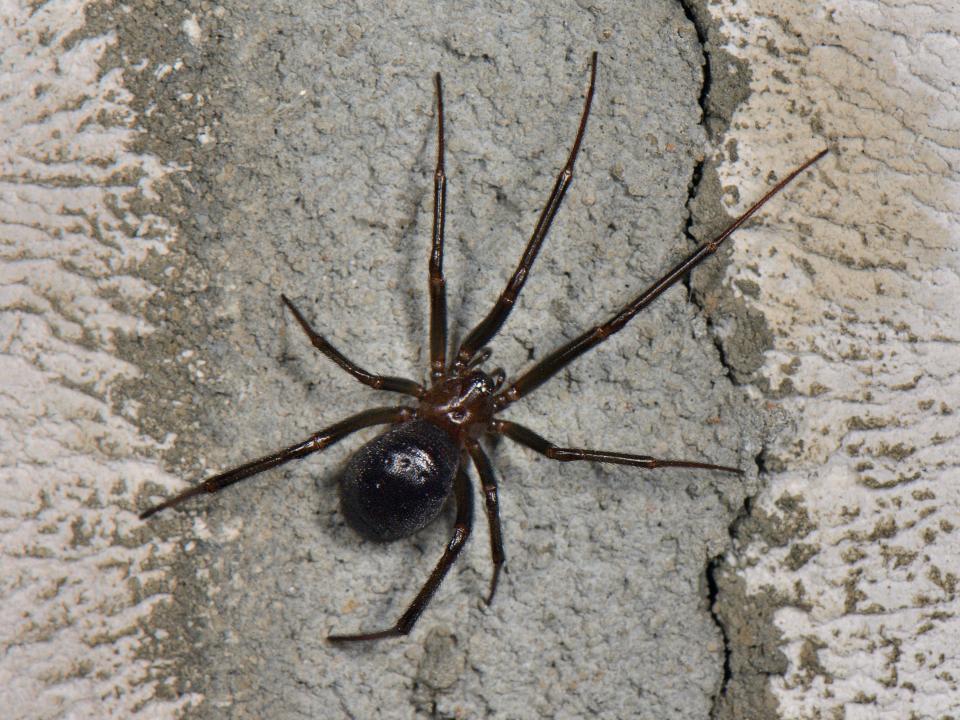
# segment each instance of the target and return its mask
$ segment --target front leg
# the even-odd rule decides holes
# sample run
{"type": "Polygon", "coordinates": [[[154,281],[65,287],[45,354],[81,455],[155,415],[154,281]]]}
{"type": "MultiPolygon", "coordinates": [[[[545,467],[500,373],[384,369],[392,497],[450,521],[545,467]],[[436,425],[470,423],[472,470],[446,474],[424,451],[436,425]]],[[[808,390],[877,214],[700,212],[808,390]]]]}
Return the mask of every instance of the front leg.
{"type": "Polygon", "coordinates": [[[304,332],[315,348],[359,381],[364,384],[375,389],[406,394],[419,398],[423,396],[424,390],[422,386],[414,381],[399,377],[375,375],[363,369],[350,360],[329,343],[323,336],[316,332],[298,309],[286,296],[281,294],[281,299],[291,311],[304,332]]]}

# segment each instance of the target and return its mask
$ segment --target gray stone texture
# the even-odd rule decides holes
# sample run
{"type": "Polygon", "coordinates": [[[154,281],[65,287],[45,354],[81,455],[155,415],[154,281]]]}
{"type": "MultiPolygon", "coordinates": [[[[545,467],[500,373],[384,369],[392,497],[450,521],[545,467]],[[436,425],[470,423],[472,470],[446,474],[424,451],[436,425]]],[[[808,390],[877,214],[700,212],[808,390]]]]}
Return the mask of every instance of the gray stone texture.
{"type": "MultiPolygon", "coordinates": [[[[182,242],[148,271],[165,292],[148,311],[159,332],[123,350],[145,373],[122,393],[144,404],[143,428],[156,436],[178,434],[168,460],[187,481],[288,445],[360,409],[397,401],[359,385],[313,350],[279,301],[285,292],[338,348],[369,370],[426,379],[427,266],[435,137],[433,73],[442,70],[446,97],[448,197],[446,269],[452,334],[459,338],[486,312],[512,270],[573,140],[593,49],[601,53],[597,92],[576,178],[515,312],[494,344],[491,364],[515,372],[613,311],[693,248],[686,206],[707,141],[701,115],[704,53],[693,25],[679,3],[308,3],[228,1],[220,4],[139,3],[130,14],[102,7],[93,22],[116,25],[145,132],[143,147],[188,169],[162,193],[156,207],[179,222],[182,242]],[[201,32],[192,40],[181,24],[192,15],[201,32]],[[152,69],[163,61],[176,69],[159,80],[152,69]],[[173,359],[190,350],[192,375],[173,359]],[[151,70],[132,69],[145,56],[151,70]]],[[[422,584],[450,536],[451,512],[410,539],[383,545],[362,540],[345,525],[336,505],[336,476],[348,455],[376,432],[363,432],[324,453],[278,469],[153,520],[149,530],[183,545],[172,583],[150,591],[170,593],[153,622],[165,631],[149,651],[170,693],[201,692],[205,699],[188,718],[328,718],[497,717],[706,718],[724,679],[724,639],[711,613],[707,566],[729,543],[728,528],[754,485],[761,435],[757,410],[730,378],[705,320],[683,286],[671,290],[615,338],[583,358],[506,414],[561,444],[737,464],[747,475],[554,463],[504,441],[490,446],[499,479],[508,568],[492,607],[482,604],[491,570],[485,518],[478,502],[474,537],[409,638],[349,647],[331,646],[325,636],[392,624],[422,584]]]]}

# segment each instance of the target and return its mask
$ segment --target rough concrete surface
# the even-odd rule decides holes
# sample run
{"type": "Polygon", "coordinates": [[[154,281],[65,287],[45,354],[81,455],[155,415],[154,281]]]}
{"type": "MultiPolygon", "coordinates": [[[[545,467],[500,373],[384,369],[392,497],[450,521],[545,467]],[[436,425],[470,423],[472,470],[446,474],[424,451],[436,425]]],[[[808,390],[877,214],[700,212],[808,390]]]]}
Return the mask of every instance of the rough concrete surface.
{"type": "Polygon", "coordinates": [[[909,24],[932,48],[914,60],[911,47],[854,61],[884,25],[860,5],[848,32],[826,8],[746,9],[667,2],[473,5],[251,2],[27,3],[2,1],[0,234],[3,239],[0,409],[2,614],[0,700],[16,717],[361,718],[464,717],[847,717],[948,715],[957,661],[941,641],[956,619],[948,478],[956,442],[948,351],[956,337],[956,243],[951,232],[954,133],[940,95],[956,85],[933,67],[956,32],[934,33],[949,15],[909,24]],[[479,506],[472,540],[410,638],[342,649],[325,643],[326,634],[390,625],[420,587],[449,538],[451,513],[410,539],[384,546],[359,540],[336,510],[336,469],[373,431],[142,524],[135,511],[205,475],[281,447],[362,408],[397,401],[357,384],[314,351],[278,301],[282,291],[343,351],[369,369],[425,379],[426,279],[434,141],[432,74],[443,71],[448,132],[447,274],[452,332],[458,338],[487,310],[513,267],[573,139],[593,49],[601,53],[597,93],[574,184],[514,314],[494,344],[494,363],[515,371],[618,307],[715,228],[800,161],[828,143],[833,154],[779,198],[686,288],[673,289],[616,336],[507,413],[559,443],[737,464],[746,476],[554,464],[506,442],[493,445],[509,568],[492,608],[482,602],[491,570],[486,525],[479,506]]]}
{"type": "Polygon", "coordinates": [[[721,183],[739,186],[730,209],[742,208],[789,148],[806,147],[812,130],[824,137],[833,151],[818,182],[771,209],[764,224],[739,235],[725,279],[748,307],[764,317],[774,340],[752,380],[789,420],[783,431],[770,439],[763,456],[764,490],[737,522],[735,550],[716,569],[727,638],[741,637],[720,717],[754,717],[758,676],[770,691],[771,716],[791,718],[948,718],[960,716],[957,577],[959,573],[957,468],[960,449],[958,343],[960,328],[958,235],[960,148],[960,74],[954,61],[960,48],[960,13],[955,3],[820,3],[749,1],[732,8],[710,7],[728,52],[751,67],[750,95],[732,117],[720,166],[721,183]]]}

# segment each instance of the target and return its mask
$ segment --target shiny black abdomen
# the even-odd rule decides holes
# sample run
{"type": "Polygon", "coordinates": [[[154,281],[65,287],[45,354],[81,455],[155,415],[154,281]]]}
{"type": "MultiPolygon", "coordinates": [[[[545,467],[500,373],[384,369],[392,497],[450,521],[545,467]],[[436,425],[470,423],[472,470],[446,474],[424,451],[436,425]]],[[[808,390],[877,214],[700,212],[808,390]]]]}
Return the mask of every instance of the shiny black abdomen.
{"type": "Polygon", "coordinates": [[[392,429],[363,446],[350,460],[340,480],[341,509],[348,523],[360,534],[369,539],[389,542],[409,535],[425,526],[438,515],[446,498],[450,495],[459,460],[459,447],[447,433],[428,420],[413,420],[392,429]]]}

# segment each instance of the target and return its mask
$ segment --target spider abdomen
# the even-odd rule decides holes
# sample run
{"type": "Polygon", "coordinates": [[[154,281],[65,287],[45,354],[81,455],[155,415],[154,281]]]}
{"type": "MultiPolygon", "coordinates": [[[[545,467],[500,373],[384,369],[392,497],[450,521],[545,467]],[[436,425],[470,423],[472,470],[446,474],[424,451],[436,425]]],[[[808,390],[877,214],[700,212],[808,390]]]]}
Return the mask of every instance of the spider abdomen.
{"type": "Polygon", "coordinates": [[[349,525],[365,538],[381,541],[390,541],[405,537],[424,527],[437,516],[451,491],[460,456],[458,445],[446,432],[431,422],[420,419],[401,424],[364,445],[351,459],[340,479],[340,493],[341,509],[349,525]]]}

